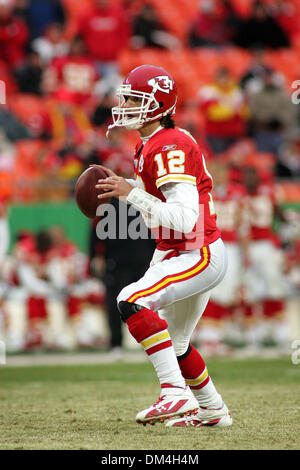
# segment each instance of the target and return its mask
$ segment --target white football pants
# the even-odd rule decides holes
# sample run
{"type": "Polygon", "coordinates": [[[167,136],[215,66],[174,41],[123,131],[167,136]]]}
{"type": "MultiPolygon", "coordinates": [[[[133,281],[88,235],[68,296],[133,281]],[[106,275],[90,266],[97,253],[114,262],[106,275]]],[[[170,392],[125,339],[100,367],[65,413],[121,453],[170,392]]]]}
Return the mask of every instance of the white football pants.
{"type": "Polygon", "coordinates": [[[117,302],[124,301],[135,303],[158,313],[160,317],[168,323],[168,329],[172,339],[174,348],[177,356],[186,352],[192,333],[206,307],[210,296],[210,292],[224,277],[227,267],[227,254],[221,238],[213,243],[200,249],[187,252],[178,252],[174,250],[164,251],[156,250],[153,257],[149,268],[141,279],[125,287],[118,296],[117,302]]]}

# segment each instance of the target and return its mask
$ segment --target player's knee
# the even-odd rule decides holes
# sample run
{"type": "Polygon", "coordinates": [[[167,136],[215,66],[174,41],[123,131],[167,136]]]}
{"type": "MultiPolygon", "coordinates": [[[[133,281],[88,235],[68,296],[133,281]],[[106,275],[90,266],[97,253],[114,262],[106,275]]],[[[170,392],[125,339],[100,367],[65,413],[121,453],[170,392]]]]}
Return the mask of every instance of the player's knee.
{"type": "Polygon", "coordinates": [[[117,302],[118,309],[120,313],[121,319],[125,322],[133,315],[143,308],[143,307],[137,304],[136,304],[121,300],[117,302]]]}
{"type": "Polygon", "coordinates": [[[186,358],[191,353],[192,349],[191,344],[189,344],[185,352],[181,354],[176,354],[178,362],[179,362],[186,358]]]}
{"type": "Polygon", "coordinates": [[[183,356],[184,356],[188,349],[189,345],[189,340],[187,340],[184,338],[175,338],[171,335],[173,347],[174,347],[175,353],[177,357],[177,359],[183,356]]]}

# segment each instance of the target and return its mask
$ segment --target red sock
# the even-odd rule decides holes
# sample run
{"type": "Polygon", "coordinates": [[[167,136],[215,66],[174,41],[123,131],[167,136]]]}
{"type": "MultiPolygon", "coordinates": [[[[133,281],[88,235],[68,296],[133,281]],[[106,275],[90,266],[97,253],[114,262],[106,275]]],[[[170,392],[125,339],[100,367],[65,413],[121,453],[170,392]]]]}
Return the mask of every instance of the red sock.
{"type": "Polygon", "coordinates": [[[126,322],[130,332],[137,342],[142,345],[148,355],[154,354],[153,353],[172,346],[172,343],[167,328],[168,326],[166,321],[161,319],[156,313],[149,309],[145,308],[137,312],[129,318],[126,322]]]}
{"type": "Polygon", "coordinates": [[[181,360],[179,358],[179,365],[183,376],[188,384],[192,390],[197,390],[203,388],[209,382],[210,378],[207,371],[206,365],[202,357],[198,351],[191,345],[189,354],[181,360]]]}
{"type": "Polygon", "coordinates": [[[126,322],[130,332],[137,342],[139,342],[144,349],[152,363],[155,369],[162,388],[171,386],[185,388],[185,381],[181,373],[176,356],[169,333],[167,329],[167,322],[159,317],[154,311],[144,308],[130,317],[126,322]]]}

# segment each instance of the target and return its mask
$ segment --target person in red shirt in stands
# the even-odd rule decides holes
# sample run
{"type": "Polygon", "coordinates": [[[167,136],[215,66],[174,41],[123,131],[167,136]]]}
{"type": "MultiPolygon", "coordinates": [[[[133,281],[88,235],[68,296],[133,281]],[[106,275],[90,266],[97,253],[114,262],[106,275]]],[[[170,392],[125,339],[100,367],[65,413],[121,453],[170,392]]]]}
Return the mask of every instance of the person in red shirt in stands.
{"type": "Polygon", "coordinates": [[[199,91],[199,105],[204,117],[207,140],[213,152],[217,154],[226,151],[229,146],[245,135],[246,131],[246,123],[249,113],[244,94],[226,66],[222,66],[217,69],[214,81],[211,83],[203,86],[199,91]]]}
{"type": "Polygon", "coordinates": [[[14,0],[0,0],[0,61],[3,60],[8,65],[15,68],[23,63],[25,56],[25,48],[29,37],[29,33],[26,25],[24,21],[13,14],[14,4],[14,0]]]}
{"type": "Polygon", "coordinates": [[[120,52],[127,44],[130,35],[129,28],[129,24],[126,19],[126,15],[122,7],[112,5],[109,0],[94,0],[94,6],[92,10],[84,16],[80,22],[79,34],[83,37],[87,50],[89,56],[98,62],[101,74],[105,76],[118,72],[117,61],[120,52]]]}
{"type": "Polygon", "coordinates": [[[229,0],[202,0],[199,4],[199,10],[191,26],[188,40],[190,48],[207,47],[223,47],[229,44],[233,38],[237,24],[239,19],[236,14],[229,0]]]}
{"type": "Polygon", "coordinates": [[[68,142],[69,145],[81,140],[84,134],[88,133],[91,129],[91,124],[87,113],[82,106],[78,106],[74,97],[74,95],[68,88],[59,88],[53,95],[52,99],[47,102],[47,110],[49,118],[49,132],[56,147],[61,148],[68,142]]]}
{"type": "Polygon", "coordinates": [[[95,84],[99,76],[94,61],[87,56],[84,41],[79,37],[75,37],[71,44],[69,54],[63,57],[58,57],[54,58],[44,76],[44,90],[48,92],[53,92],[63,88],[72,93],[75,103],[79,105],[85,104],[91,97],[93,93],[95,84]]]}

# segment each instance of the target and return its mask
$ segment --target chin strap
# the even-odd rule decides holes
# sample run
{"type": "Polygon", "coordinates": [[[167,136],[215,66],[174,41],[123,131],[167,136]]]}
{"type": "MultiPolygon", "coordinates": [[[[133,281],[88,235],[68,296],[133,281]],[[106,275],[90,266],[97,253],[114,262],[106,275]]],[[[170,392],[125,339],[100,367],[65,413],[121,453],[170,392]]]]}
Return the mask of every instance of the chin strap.
{"type": "Polygon", "coordinates": [[[106,138],[108,138],[111,131],[114,127],[118,127],[114,124],[112,124],[108,126],[106,133],[106,138]]]}

